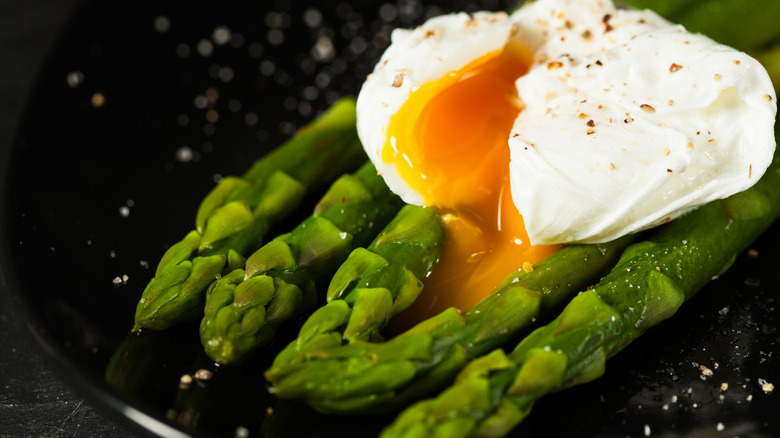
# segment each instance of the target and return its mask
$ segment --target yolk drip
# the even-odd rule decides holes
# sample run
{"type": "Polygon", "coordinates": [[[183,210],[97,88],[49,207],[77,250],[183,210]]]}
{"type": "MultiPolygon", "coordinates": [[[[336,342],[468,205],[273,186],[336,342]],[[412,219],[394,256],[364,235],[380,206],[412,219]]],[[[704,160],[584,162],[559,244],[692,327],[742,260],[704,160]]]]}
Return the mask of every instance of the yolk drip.
{"type": "Polygon", "coordinates": [[[538,262],[556,250],[558,246],[531,246],[521,216],[512,202],[509,185],[509,151],[507,143],[514,120],[521,110],[513,82],[528,70],[531,58],[529,53],[521,47],[508,46],[502,50],[488,54],[438,80],[426,84],[414,91],[404,105],[393,117],[388,128],[388,141],[383,150],[383,160],[394,163],[407,183],[424,197],[426,205],[436,209],[442,218],[446,237],[439,261],[425,280],[424,291],[410,308],[397,317],[396,325],[407,326],[450,307],[467,310],[485,296],[513,270],[538,262]]]}

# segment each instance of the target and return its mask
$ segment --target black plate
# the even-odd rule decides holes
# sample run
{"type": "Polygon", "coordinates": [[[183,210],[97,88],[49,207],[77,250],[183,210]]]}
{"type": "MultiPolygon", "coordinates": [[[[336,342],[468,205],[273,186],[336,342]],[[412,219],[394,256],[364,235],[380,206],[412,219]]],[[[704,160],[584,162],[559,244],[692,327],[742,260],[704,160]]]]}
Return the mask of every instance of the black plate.
{"type": "MultiPolygon", "coordinates": [[[[237,174],[337,98],[355,92],[384,47],[391,27],[417,25],[426,15],[457,9],[476,10],[470,2],[445,2],[447,7],[421,6],[414,2],[324,1],[317,4],[279,0],[271,2],[224,2],[206,7],[160,2],[86,2],[71,22],[44,69],[8,159],[4,198],[2,254],[11,291],[23,306],[25,318],[56,369],[94,403],[146,432],[161,434],[228,435],[246,431],[255,436],[306,436],[375,435],[391,417],[323,417],[295,403],[279,404],[268,395],[260,374],[266,364],[261,357],[235,369],[218,368],[209,384],[179,392],[179,376],[214,366],[202,354],[194,325],[156,334],[127,338],[137,299],[164,249],[191,228],[197,203],[220,175],[237,174]],[[109,360],[120,348],[124,363],[109,385],[104,378],[109,360]]],[[[548,397],[538,404],[530,418],[515,431],[515,436],[771,436],[779,433],[780,390],[768,394],[761,390],[760,378],[780,385],[777,299],[780,288],[780,224],[774,224],[726,274],[709,284],[671,320],[652,330],[609,363],[606,376],[590,384],[548,397]],[[714,377],[702,376],[700,364],[714,371],[714,377]]],[[[485,0],[487,9],[505,8],[509,4],[485,0]]]]}

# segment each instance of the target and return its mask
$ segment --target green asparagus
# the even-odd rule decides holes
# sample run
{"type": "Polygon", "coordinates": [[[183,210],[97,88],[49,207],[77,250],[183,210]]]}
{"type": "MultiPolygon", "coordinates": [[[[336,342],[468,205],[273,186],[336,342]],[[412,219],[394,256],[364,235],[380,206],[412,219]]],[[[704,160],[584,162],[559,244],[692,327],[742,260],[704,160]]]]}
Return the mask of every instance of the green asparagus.
{"type": "Polygon", "coordinates": [[[452,308],[422,322],[406,332],[384,343],[355,343],[343,346],[327,344],[307,348],[305,362],[296,364],[294,373],[279,378],[272,368],[271,374],[275,392],[281,397],[301,397],[320,411],[341,412],[375,410],[388,411],[429,394],[447,383],[473,357],[484,353],[514,338],[531,324],[565,303],[578,291],[596,281],[613,266],[621,252],[635,237],[627,236],[613,242],[596,245],[574,245],[566,246],[535,266],[531,273],[520,269],[512,272],[490,295],[464,314],[452,308]],[[387,370],[393,370],[394,380],[387,379],[387,370]]]}
{"type": "Polygon", "coordinates": [[[378,230],[383,228],[401,208],[402,202],[387,187],[370,161],[353,175],[345,175],[337,180],[315,208],[315,213],[305,220],[289,233],[280,236],[265,245],[249,257],[244,268],[236,270],[212,284],[207,293],[204,316],[200,326],[200,336],[206,352],[212,359],[223,364],[236,363],[249,352],[267,344],[274,336],[278,326],[297,316],[317,302],[316,291],[321,280],[330,277],[354,248],[368,245],[378,230]]]}
{"type": "Polygon", "coordinates": [[[160,261],[153,278],[144,290],[136,309],[134,332],[144,328],[160,330],[183,321],[194,320],[202,316],[206,288],[221,274],[229,272],[243,264],[246,253],[259,247],[270,227],[295,210],[308,189],[333,180],[344,172],[357,168],[365,157],[356,133],[354,100],[344,99],[336,104],[318,120],[300,130],[293,138],[254,164],[252,168],[241,177],[226,177],[203,199],[196,216],[196,228],[185,236],[183,240],[170,247],[160,261]]]}
{"type": "Polygon", "coordinates": [[[780,2],[773,0],[754,0],[747,2],[740,0],[629,0],[628,2],[639,8],[650,8],[673,22],[682,24],[691,32],[699,32],[715,38],[721,43],[749,52],[754,52],[775,41],[780,35],[780,26],[777,26],[777,17],[780,17],[780,2]]]}
{"type": "MultiPolygon", "coordinates": [[[[422,288],[421,279],[428,273],[439,255],[444,232],[436,214],[430,209],[406,205],[369,247],[355,249],[333,277],[327,292],[328,303],[314,312],[306,321],[300,330],[298,338],[281,351],[265,375],[275,385],[273,392],[283,397],[294,394],[300,386],[313,386],[303,382],[314,382],[311,370],[317,375],[316,367],[305,367],[313,354],[325,347],[334,347],[343,345],[360,347],[370,341],[381,340],[379,332],[389,318],[408,307],[419,294],[422,288]]],[[[314,391],[328,391],[330,378],[314,391]]]]}
{"type": "Polygon", "coordinates": [[[460,373],[455,384],[435,399],[418,403],[404,411],[384,433],[383,437],[464,436],[503,436],[529,413],[535,401],[545,394],[595,379],[604,373],[606,359],[613,356],[651,327],[672,316],[682,304],[716,275],[728,268],[736,256],[780,215],[780,159],[776,158],[766,174],[753,188],[724,200],[713,202],[655,231],[649,238],[626,249],[614,269],[591,290],[584,291],[571,301],[553,322],[536,330],[523,340],[509,355],[498,349],[472,362],[460,373]]]}

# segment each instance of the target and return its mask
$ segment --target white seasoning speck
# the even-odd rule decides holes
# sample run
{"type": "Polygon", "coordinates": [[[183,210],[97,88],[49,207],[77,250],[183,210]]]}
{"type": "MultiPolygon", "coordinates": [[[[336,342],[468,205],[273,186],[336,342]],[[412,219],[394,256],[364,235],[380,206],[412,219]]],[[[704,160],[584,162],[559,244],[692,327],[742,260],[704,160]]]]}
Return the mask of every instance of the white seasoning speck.
{"type": "Polygon", "coordinates": [[[183,146],[178,148],[176,152],[176,160],[180,162],[188,162],[192,161],[194,156],[193,152],[191,148],[187,146],[183,146]]]}
{"type": "Polygon", "coordinates": [[[222,45],[226,44],[231,41],[232,34],[229,28],[225,26],[219,26],[214,29],[212,35],[212,39],[216,45],[222,45]]]}
{"type": "Polygon", "coordinates": [[[83,82],[85,78],[84,74],[80,71],[71,71],[66,76],[66,82],[71,88],[75,88],[83,82]]]}
{"type": "Polygon", "coordinates": [[[651,431],[650,426],[646,424],[645,426],[644,424],[644,434],[645,436],[649,436],[651,435],[651,431]]]}
{"type": "Polygon", "coordinates": [[[204,95],[199,95],[195,97],[194,102],[194,106],[198,109],[204,109],[208,107],[209,102],[208,98],[204,95]]]}
{"type": "MultiPolygon", "coordinates": [[[[322,15],[319,10],[314,8],[310,8],[305,11],[303,16],[304,22],[306,26],[313,29],[319,27],[322,23],[322,15]]],[[[381,6],[380,11],[381,13],[381,6]]]]}
{"type": "Polygon", "coordinates": [[[319,37],[311,51],[312,57],[317,61],[329,61],[334,57],[335,53],[335,49],[332,40],[327,36],[324,35],[319,37]]]}
{"type": "Polygon", "coordinates": [[[726,428],[725,427],[722,423],[719,422],[716,427],[716,430],[718,431],[722,431],[726,428]]]}
{"type": "Polygon", "coordinates": [[[170,20],[165,15],[160,15],[155,18],[153,24],[155,30],[159,33],[167,33],[170,29],[170,20]]]}
{"type": "Polygon", "coordinates": [[[122,217],[128,217],[130,213],[130,209],[126,206],[122,206],[119,208],[119,212],[122,217]]]}
{"type": "Polygon", "coordinates": [[[208,57],[212,55],[214,50],[214,46],[209,40],[203,39],[198,42],[196,48],[197,46],[197,51],[200,55],[204,57],[208,57]]]}
{"type": "Polygon", "coordinates": [[[238,426],[235,431],[235,437],[238,438],[245,438],[249,437],[249,431],[246,427],[242,426],[238,426]]]}

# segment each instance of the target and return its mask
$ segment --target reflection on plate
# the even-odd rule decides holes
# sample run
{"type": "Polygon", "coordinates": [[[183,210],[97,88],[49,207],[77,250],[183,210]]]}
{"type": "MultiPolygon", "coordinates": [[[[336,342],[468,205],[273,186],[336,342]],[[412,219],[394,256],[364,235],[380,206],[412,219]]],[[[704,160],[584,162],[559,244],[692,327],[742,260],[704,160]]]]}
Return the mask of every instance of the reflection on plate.
{"type": "MultiPolygon", "coordinates": [[[[9,260],[9,286],[27,308],[25,316],[57,369],[94,402],[144,430],[167,436],[178,430],[195,435],[308,436],[375,435],[392,417],[329,417],[316,414],[301,404],[277,401],[267,393],[261,374],[272,354],[259,354],[241,367],[215,367],[202,353],[195,325],[128,337],[136,302],[164,249],[191,228],[197,203],[220,175],[237,174],[341,95],[354,94],[381,52],[394,25],[413,26],[429,15],[456,9],[477,9],[468,2],[439,2],[447,6],[423,6],[407,0],[396,3],[334,1],[310,3],[277,0],[200,8],[143,1],[130,4],[85,3],[69,26],[43,72],[12,151],[5,202],[3,259],[9,260]],[[180,377],[203,369],[214,371],[211,379],[180,389],[180,377]]],[[[780,383],[778,318],[775,311],[780,283],[778,270],[780,224],[775,225],[724,275],[706,287],[671,320],[652,330],[609,363],[606,376],[593,383],[545,398],[513,436],[652,436],[769,435],[778,428],[779,393],[764,394],[758,379],[780,383]],[[712,377],[702,374],[701,364],[713,371],[712,377]]],[[[484,0],[487,9],[507,8],[508,4],[484,0]]]]}

